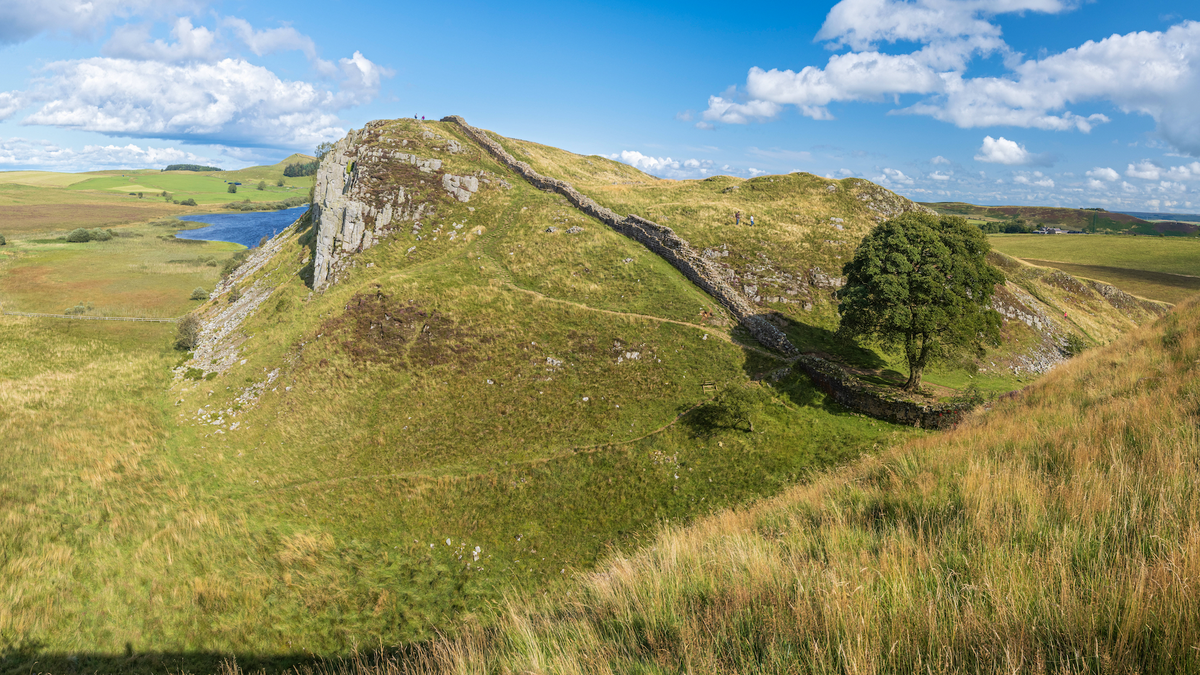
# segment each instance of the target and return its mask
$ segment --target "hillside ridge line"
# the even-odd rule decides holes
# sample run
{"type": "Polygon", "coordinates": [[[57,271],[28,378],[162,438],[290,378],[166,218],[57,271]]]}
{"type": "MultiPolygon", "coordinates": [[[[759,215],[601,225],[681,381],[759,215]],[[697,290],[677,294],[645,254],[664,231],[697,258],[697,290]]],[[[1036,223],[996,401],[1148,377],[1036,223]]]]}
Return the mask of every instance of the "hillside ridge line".
{"type": "Polygon", "coordinates": [[[441,121],[455,123],[469,136],[507,166],[537,188],[562,195],[577,209],[606,224],[617,232],[642,244],[678,269],[686,277],[719,302],[764,346],[789,357],[799,356],[800,352],[780,329],[773,325],[739,292],[724,280],[726,272],[708,262],[685,240],[680,237],[670,228],[633,214],[624,218],[579,192],[570,183],[545,176],[533,170],[529,164],[516,159],[485,132],[468,124],[460,115],[445,116],[441,121]]]}

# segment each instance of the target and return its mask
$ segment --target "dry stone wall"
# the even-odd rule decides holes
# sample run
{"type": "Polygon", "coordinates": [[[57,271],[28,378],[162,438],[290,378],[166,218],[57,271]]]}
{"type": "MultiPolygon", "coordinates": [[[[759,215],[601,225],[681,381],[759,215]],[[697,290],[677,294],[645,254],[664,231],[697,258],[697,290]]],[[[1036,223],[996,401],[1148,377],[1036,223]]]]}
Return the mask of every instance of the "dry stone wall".
{"type": "Polygon", "coordinates": [[[712,263],[669,228],[632,214],[623,218],[574,189],[569,183],[541,175],[528,164],[517,160],[482,130],[472,127],[461,116],[448,116],[441,121],[456,123],[473,139],[494,156],[539,189],[560,194],[579,210],[642,244],[677,268],[691,281],[715,298],[765,346],[787,356],[797,356],[799,352],[782,331],[768,321],[745,296],[732,286],[730,274],[725,268],[712,263]]]}
{"type": "Polygon", "coordinates": [[[835,401],[844,407],[869,416],[899,424],[929,429],[947,429],[957,425],[972,408],[968,405],[935,405],[918,403],[900,398],[892,391],[870,385],[831,362],[809,355],[800,355],[793,365],[803,372],[835,401]]]}

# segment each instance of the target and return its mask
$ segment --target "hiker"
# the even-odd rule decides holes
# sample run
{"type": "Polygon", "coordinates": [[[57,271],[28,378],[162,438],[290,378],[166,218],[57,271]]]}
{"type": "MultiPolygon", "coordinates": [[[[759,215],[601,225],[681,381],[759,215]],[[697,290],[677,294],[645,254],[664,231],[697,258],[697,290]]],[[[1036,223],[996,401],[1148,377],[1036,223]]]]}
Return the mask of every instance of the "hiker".
{"type": "Polygon", "coordinates": [[[754,217],[752,214],[750,217],[749,224],[750,226],[754,226],[754,217]]]}
{"type": "Polygon", "coordinates": [[[740,211],[735,211],[735,225],[740,225],[740,221],[741,215],[740,211]]]}

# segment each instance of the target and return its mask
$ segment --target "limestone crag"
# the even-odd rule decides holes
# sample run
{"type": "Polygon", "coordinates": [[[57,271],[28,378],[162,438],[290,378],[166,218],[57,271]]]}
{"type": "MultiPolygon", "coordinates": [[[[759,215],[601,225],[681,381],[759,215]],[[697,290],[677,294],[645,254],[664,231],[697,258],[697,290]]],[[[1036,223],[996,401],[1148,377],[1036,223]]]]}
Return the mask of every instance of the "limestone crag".
{"type": "MultiPolygon", "coordinates": [[[[320,290],[337,281],[339,274],[351,265],[350,256],[368,249],[410,222],[413,235],[421,232],[421,221],[434,216],[436,200],[422,187],[427,179],[459,202],[467,202],[480,188],[480,179],[475,176],[458,176],[443,172],[443,160],[405,152],[410,141],[389,139],[383,143],[364,143],[382,123],[373,122],[360,131],[352,131],[335,145],[323,159],[317,173],[314,192],[313,213],[316,230],[313,283],[314,290],[320,290]]],[[[426,130],[421,133],[426,140],[441,141],[446,146],[437,150],[455,153],[462,152],[462,145],[426,130]]]]}
{"type": "Polygon", "coordinates": [[[441,121],[456,123],[473,139],[494,156],[539,189],[560,194],[579,210],[640,243],[669,262],[694,283],[715,298],[765,346],[788,356],[793,356],[799,353],[782,331],[768,321],[747,298],[730,284],[730,272],[721,265],[716,264],[681,238],[670,228],[632,214],[623,218],[574,189],[569,183],[541,175],[532,169],[529,164],[517,160],[486,133],[469,125],[460,116],[448,116],[441,121]]]}

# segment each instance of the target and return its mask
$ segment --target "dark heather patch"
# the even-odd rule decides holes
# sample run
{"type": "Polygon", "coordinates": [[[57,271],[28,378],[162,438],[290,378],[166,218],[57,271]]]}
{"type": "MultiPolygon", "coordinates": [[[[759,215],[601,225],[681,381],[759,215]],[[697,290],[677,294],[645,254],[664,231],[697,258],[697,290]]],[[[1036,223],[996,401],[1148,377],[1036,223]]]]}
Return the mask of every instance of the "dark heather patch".
{"type": "Polygon", "coordinates": [[[416,302],[399,300],[380,291],[356,294],[346,305],[344,314],[328,321],[317,331],[329,336],[356,365],[363,366],[370,364],[387,365],[400,369],[416,369],[453,364],[461,367],[475,361],[471,354],[472,336],[460,329],[452,319],[437,311],[425,308],[416,302]]]}

